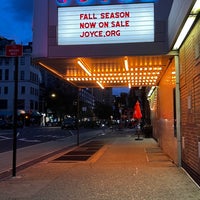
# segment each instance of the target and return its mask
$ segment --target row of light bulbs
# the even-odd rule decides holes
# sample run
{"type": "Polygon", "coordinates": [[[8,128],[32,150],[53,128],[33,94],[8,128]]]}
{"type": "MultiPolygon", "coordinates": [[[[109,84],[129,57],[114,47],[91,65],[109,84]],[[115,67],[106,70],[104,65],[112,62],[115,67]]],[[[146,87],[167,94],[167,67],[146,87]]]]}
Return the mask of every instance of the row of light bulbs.
{"type": "Polygon", "coordinates": [[[162,67],[142,67],[138,68],[136,67],[130,68],[127,70],[123,69],[125,68],[120,68],[120,67],[118,68],[113,68],[115,69],[111,68],[107,68],[105,69],[103,68],[93,69],[93,72],[105,72],[103,71],[108,72],[115,72],[119,71],[117,72],[124,71],[161,71],[162,69],[162,67]]]}
{"type": "Polygon", "coordinates": [[[114,77],[129,76],[136,76],[141,75],[139,76],[154,75],[158,75],[161,73],[159,72],[143,72],[137,73],[138,72],[134,73],[117,73],[119,74],[115,73],[109,73],[111,74],[105,73],[106,74],[102,73],[101,74],[99,73],[97,74],[95,73],[91,75],[96,77],[97,76],[101,77],[99,76],[103,77],[106,76],[106,77],[110,76],[111,77],[115,76],[114,77]]]}
{"type": "MultiPolygon", "coordinates": [[[[162,67],[148,67],[150,68],[144,67],[146,68],[131,68],[127,71],[124,69],[119,68],[118,70],[116,69],[113,70],[112,68],[110,69],[94,69],[92,73],[94,74],[92,75],[99,74],[104,74],[105,71],[105,75],[109,75],[110,72],[112,76],[113,71],[114,72],[118,72],[118,74],[124,72],[123,74],[125,74],[125,72],[129,73],[134,71],[136,73],[140,71],[140,72],[144,72],[145,74],[145,71],[149,73],[153,72],[155,73],[159,73],[162,69],[162,67]]],[[[84,74],[83,71],[79,71],[79,73],[77,73],[77,70],[68,70],[67,73],[69,75],[84,74]]],[[[131,73],[132,75],[134,74],[132,73],[131,73]]]]}
{"type": "Polygon", "coordinates": [[[118,84],[122,83],[122,84],[126,83],[130,88],[132,84],[136,85],[140,84],[141,85],[155,85],[158,77],[162,68],[161,66],[157,67],[137,67],[133,68],[133,67],[129,68],[128,64],[128,60],[126,56],[124,62],[124,68],[110,68],[111,69],[105,68],[98,68],[93,68],[93,70],[89,69],[88,65],[84,63],[82,59],[78,59],[77,63],[78,63],[81,68],[86,72],[85,77],[81,76],[77,77],[75,73],[70,78],[68,73],[67,77],[68,75],[67,80],[70,81],[95,81],[102,89],[103,87],[104,89],[103,84],[118,84]],[[117,72],[116,74],[117,70],[118,69],[118,74],[117,72]],[[104,71],[106,72],[108,73],[104,73],[104,71]]]}
{"type": "Polygon", "coordinates": [[[118,78],[110,77],[108,78],[104,77],[98,78],[92,77],[94,78],[90,77],[92,78],[87,77],[89,78],[85,77],[72,77],[74,78],[70,77],[72,78],[67,77],[66,80],[69,81],[100,81],[98,80],[104,81],[102,80],[106,81],[110,81],[117,80],[115,81],[132,80],[151,80],[156,81],[158,77],[156,76],[153,76],[149,77],[116,77],[118,78]]]}
{"type": "MultiPolygon", "coordinates": [[[[118,77],[133,76],[147,76],[158,75],[161,73],[159,72],[137,72],[133,73],[93,73],[92,76],[95,77],[118,77]]],[[[76,73],[72,74],[67,74],[68,78],[69,76],[73,77],[88,76],[87,74],[81,74],[76,73]]]]}

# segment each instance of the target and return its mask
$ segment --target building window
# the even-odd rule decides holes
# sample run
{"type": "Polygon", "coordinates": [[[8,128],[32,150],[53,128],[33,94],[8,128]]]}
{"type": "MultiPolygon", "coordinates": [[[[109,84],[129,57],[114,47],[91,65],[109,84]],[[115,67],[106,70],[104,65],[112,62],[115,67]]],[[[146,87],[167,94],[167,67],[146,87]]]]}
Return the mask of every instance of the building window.
{"type": "Polygon", "coordinates": [[[7,104],[8,106],[8,103],[6,99],[0,99],[0,109],[7,109],[8,108],[7,104]]]}
{"type": "Polygon", "coordinates": [[[24,56],[20,58],[20,65],[25,65],[25,57],[24,56]]]}
{"type": "Polygon", "coordinates": [[[35,102],[35,110],[38,110],[39,106],[38,107],[38,102],[35,102]]]}
{"type": "Polygon", "coordinates": [[[33,81],[33,74],[34,73],[30,72],[30,81],[33,81]]]}
{"type": "Polygon", "coordinates": [[[32,72],[30,72],[30,80],[35,83],[38,83],[39,82],[39,78],[38,75],[32,72]]]}
{"type": "Polygon", "coordinates": [[[21,94],[25,94],[25,86],[22,86],[21,89],[21,94]]]}
{"type": "Polygon", "coordinates": [[[39,94],[38,89],[35,89],[35,96],[38,96],[39,94]]]}
{"type": "Polygon", "coordinates": [[[6,87],[8,86],[4,87],[4,94],[8,94],[8,87],[6,87]]]}
{"type": "Polygon", "coordinates": [[[34,109],[34,101],[32,100],[30,100],[30,109],[34,109]]]}
{"type": "Polygon", "coordinates": [[[0,58],[0,65],[3,65],[3,58],[0,58]]]}
{"type": "Polygon", "coordinates": [[[25,80],[25,72],[24,71],[20,71],[20,80],[25,80]]]}
{"type": "Polygon", "coordinates": [[[9,80],[9,69],[6,69],[5,72],[5,80],[9,80]]]}
{"type": "Polygon", "coordinates": [[[2,80],[2,69],[0,69],[0,80],[2,80]]]}
{"type": "Polygon", "coordinates": [[[9,65],[9,62],[10,58],[5,58],[5,65],[9,65]]]}
{"type": "Polygon", "coordinates": [[[34,66],[32,62],[32,57],[29,57],[29,64],[33,65],[34,66]]]}
{"type": "Polygon", "coordinates": [[[30,89],[30,94],[33,95],[34,95],[34,88],[32,86],[30,89]]]}
{"type": "Polygon", "coordinates": [[[19,99],[17,102],[17,108],[20,109],[24,110],[25,106],[25,100],[23,99],[19,99]]]}

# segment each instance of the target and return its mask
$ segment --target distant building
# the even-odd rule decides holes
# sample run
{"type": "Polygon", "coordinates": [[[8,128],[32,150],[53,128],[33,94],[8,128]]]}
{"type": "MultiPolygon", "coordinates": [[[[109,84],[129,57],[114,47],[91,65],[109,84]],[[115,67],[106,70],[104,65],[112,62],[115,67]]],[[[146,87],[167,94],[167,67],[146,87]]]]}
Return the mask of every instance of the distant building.
{"type": "Polygon", "coordinates": [[[100,103],[100,104],[112,106],[113,103],[112,88],[107,88],[103,90],[98,88],[84,88],[86,89],[81,89],[79,94],[80,96],[81,107],[80,110],[82,114],[87,113],[90,117],[94,117],[94,110],[96,107],[96,105],[100,103]]]}
{"type": "Polygon", "coordinates": [[[93,93],[95,100],[95,102],[100,102],[98,103],[106,104],[112,106],[113,104],[112,88],[106,88],[103,90],[99,88],[95,88],[93,89],[93,93]]]}
{"type": "MultiPolygon", "coordinates": [[[[28,43],[30,44],[23,46],[23,56],[18,59],[19,66],[18,75],[18,100],[17,104],[18,112],[25,112],[29,113],[38,111],[39,107],[39,86],[41,78],[39,67],[32,64],[32,43],[28,43]]],[[[9,40],[1,37],[0,40],[0,117],[10,117],[13,115],[14,95],[14,80],[15,64],[14,59],[16,58],[10,57],[6,57],[5,52],[6,45],[14,44],[15,42],[13,40],[9,40]]]]}

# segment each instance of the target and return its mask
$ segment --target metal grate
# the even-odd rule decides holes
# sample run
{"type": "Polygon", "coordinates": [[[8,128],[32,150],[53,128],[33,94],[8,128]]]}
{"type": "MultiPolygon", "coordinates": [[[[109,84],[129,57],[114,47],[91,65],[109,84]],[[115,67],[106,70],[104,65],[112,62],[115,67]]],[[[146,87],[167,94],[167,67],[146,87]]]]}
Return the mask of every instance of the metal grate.
{"type": "Polygon", "coordinates": [[[77,161],[86,161],[93,155],[101,148],[105,145],[104,144],[102,141],[91,141],[75,149],[74,150],[67,153],[53,160],[55,162],[59,161],[60,162],[77,161]]]}

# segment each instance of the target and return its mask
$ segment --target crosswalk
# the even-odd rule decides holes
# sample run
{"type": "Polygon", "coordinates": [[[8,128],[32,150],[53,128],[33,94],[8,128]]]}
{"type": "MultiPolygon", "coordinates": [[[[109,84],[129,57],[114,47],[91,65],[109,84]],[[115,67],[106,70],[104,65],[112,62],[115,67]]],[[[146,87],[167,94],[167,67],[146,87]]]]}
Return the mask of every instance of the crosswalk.
{"type": "Polygon", "coordinates": [[[0,141],[9,140],[13,138],[5,136],[0,136],[0,141]]]}

